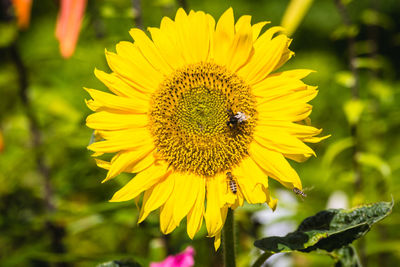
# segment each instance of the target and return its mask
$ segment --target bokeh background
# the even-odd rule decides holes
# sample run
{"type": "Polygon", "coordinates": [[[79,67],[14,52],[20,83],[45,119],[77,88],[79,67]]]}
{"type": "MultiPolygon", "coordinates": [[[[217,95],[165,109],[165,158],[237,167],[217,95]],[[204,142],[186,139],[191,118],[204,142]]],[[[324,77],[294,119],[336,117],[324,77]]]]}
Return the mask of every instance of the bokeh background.
{"type": "MultiPolygon", "coordinates": [[[[115,43],[131,39],[128,32],[131,27],[158,27],[163,16],[174,17],[177,8],[182,5],[189,9],[202,10],[218,17],[230,6],[234,8],[235,18],[250,13],[253,23],[270,20],[274,26],[283,24],[293,31],[291,49],[297,54],[282,69],[307,68],[317,70],[306,79],[307,83],[319,86],[319,95],[312,102],[314,109],[311,117],[313,124],[332,136],[321,143],[312,145],[318,156],[301,164],[291,163],[301,176],[308,196],[303,200],[274,181],[270,182],[272,193],[279,198],[278,209],[273,213],[264,205],[245,206],[236,211],[238,266],[248,266],[260,252],[253,247],[254,239],[269,235],[283,235],[295,229],[301,220],[329,207],[350,207],[361,204],[394,199],[395,205],[392,214],[373,228],[365,237],[355,243],[365,266],[397,266],[400,261],[400,210],[398,206],[400,186],[400,80],[400,2],[396,0],[323,1],[255,0],[141,0],[88,0],[76,49],[71,57],[63,58],[54,32],[61,1],[53,0],[33,0],[29,27],[19,28],[11,0],[1,0],[0,42],[0,266],[92,266],[110,260],[131,258],[146,266],[152,261],[158,261],[191,245],[196,249],[196,266],[221,266],[221,251],[214,252],[213,240],[205,237],[206,232],[203,228],[192,241],[187,237],[185,223],[170,235],[164,236],[159,232],[158,213],[154,211],[144,223],[137,225],[138,210],[133,201],[124,203],[108,203],[108,198],[133,176],[124,174],[104,184],[100,183],[107,172],[97,167],[87,148],[93,132],[85,126],[85,118],[90,112],[83,101],[89,97],[82,87],[106,89],[93,75],[94,68],[109,71],[104,55],[104,48],[115,52],[115,43]]],[[[334,260],[323,254],[294,253],[274,256],[267,262],[272,266],[332,266],[334,260]]]]}

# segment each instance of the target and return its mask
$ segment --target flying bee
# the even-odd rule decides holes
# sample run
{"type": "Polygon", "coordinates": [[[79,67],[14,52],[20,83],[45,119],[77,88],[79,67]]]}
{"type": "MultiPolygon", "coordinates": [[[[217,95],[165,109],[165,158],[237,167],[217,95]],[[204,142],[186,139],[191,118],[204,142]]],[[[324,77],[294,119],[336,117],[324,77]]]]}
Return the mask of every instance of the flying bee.
{"type": "Polygon", "coordinates": [[[239,111],[235,115],[232,110],[228,110],[229,115],[229,119],[227,123],[228,126],[232,128],[238,126],[236,125],[242,124],[250,118],[250,116],[248,116],[244,113],[239,111]]]}
{"type": "Polygon", "coordinates": [[[228,184],[230,189],[233,194],[236,194],[237,192],[237,185],[235,180],[231,172],[227,172],[226,175],[228,180],[228,184]]]}
{"type": "Polygon", "coordinates": [[[314,186],[312,186],[310,187],[304,188],[303,191],[295,187],[293,188],[293,192],[300,197],[303,202],[304,200],[304,198],[307,197],[306,191],[310,191],[313,190],[314,186]]]}
{"type": "Polygon", "coordinates": [[[307,197],[307,195],[301,190],[295,187],[294,186],[293,191],[296,195],[298,195],[302,197],[307,197]]]}

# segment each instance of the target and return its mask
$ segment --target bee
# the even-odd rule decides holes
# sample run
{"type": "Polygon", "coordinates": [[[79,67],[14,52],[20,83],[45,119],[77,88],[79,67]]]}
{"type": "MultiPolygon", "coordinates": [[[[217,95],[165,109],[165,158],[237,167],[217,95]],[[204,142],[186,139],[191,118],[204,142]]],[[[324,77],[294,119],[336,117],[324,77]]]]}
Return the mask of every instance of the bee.
{"type": "Polygon", "coordinates": [[[237,185],[235,180],[231,172],[227,172],[226,175],[228,180],[228,184],[230,189],[233,194],[236,194],[237,192],[237,185]]]}
{"type": "Polygon", "coordinates": [[[239,111],[235,115],[232,110],[228,110],[229,115],[229,119],[227,122],[227,126],[232,127],[230,128],[236,127],[236,126],[245,122],[251,117],[249,116],[248,116],[244,113],[239,111]]]}
{"type": "Polygon", "coordinates": [[[304,187],[303,191],[295,187],[293,188],[293,192],[300,197],[303,202],[304,200],[304,198],[308,196],[307,195],[305,192],[308,191],[313,190],[314,186],[309,187],[305,188],[304,187]]]}
{"type": "Polygon", "coordinates": [[[296,195],[298,195],[302,197],[307,197],[307,195],[301,190],[295,187],[294,186],[293,191],[296,195]]]}

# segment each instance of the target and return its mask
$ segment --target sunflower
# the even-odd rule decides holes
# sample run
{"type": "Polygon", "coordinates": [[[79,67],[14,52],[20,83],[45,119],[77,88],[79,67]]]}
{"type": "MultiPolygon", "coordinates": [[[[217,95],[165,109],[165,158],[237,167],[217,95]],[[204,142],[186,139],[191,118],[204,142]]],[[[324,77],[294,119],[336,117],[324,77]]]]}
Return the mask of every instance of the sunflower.
{"type": "Polygon", "coordinates": [[[87,126],[95,130],[100,140],[87,147],[98,156],[107,153],[114,153],[111,161],[96,159],[97,165],[108,170],[105,182],[123,172],[136,174],[127,184],[114,194],[111,201],[138,200],[143,195],[139,219],[141,223],[153,210],[160,209],[160,229],[165,234],[171,233],[187,216],[187,233],[191,239],[199,230],[204,218],[209,237],[215,237],[215,248],[220,246],[220,234],[229,208],[234,209],[245,203],[266,203],[274,210],[278,201],[270,196],[268,185],[268,177],[275,179],[288,188],[301,190],[302,186],[298,175],[285,158],[297,161],[303,161],[315,153],[304,142],[318,143],[324,137],[314,137],[322,131],[306,124],[312,108],[307,102],[317,95],[316,87],[306,85],[301,80],[313,71],[303,69],[279,72],[274,72],[294,55],[288,48],[291,41],[284,33],[283,27],[272,27],[261,34],[262,28],[269,22],[262,22],[252,25],[250,16],[241,16],[235,24],[233,11],[230,7],[216,23],[212,16],[201,11],[187,14],[183,9],[179,9],[174,20],[164,17],[159,28],[149,28],[151,39],[140,29],[133,29],[129,32],[135,42],[120,42],[116,47],[116,53],[105,51],[112,74],[95,69],[95,76],[104,83],[112,93],[86,88],[92,99],[87,101],[88,107],[95,112],[87,117],[87,126]]]}

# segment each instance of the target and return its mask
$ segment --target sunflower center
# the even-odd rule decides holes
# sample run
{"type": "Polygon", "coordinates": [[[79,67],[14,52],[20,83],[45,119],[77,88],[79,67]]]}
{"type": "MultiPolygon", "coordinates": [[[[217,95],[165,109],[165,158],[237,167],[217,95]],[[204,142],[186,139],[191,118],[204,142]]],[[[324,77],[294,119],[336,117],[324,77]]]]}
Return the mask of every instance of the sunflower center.
{"type": "Polygon", "coordinates": [[[153,96],[150,112],[150,125],[159,156],[175,169],[184,172],[189,172],[203,176],[212,176],[221,172],[227,172],[243,158],[247,155],[247,148],[252,139],[252,134],[256,120],[256,114],[254,97],[250,94],[250,87],[243,82],[238,76],[229,72],[225,68],[212,63],[199,63],[190,65],[176,71],[165,79],[153,96]]]}

